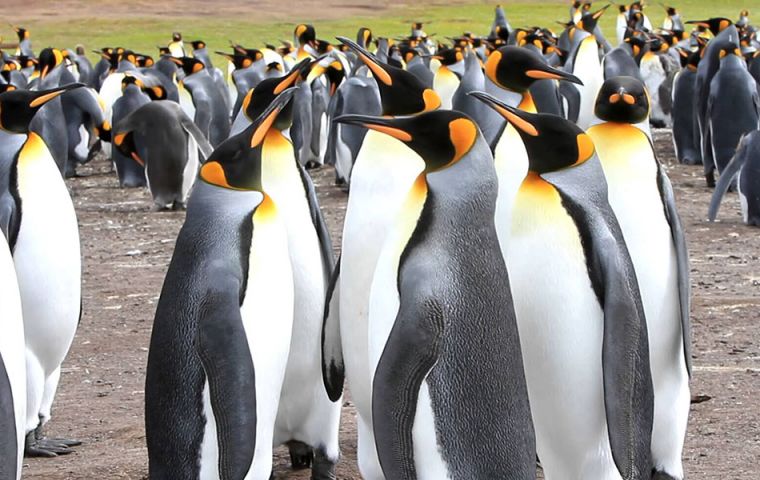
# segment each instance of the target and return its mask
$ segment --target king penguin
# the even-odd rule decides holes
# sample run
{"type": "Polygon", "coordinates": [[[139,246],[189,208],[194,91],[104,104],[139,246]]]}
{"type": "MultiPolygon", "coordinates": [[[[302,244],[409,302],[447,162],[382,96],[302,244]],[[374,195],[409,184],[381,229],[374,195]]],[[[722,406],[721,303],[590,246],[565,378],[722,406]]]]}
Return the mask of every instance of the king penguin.
{"type": "Polygon", "coordinates": [[[180,210],[185,208],[185,203],[197,176],[199,165],[199,150],[202,156],[201,163],[206,160],[213,150],[204,135],[191,119],[187,117],[176,102],[161,100],[147,103],[125,117],[115,127],[114,146],[126,160],[135,162],[144,173],[150,193],[153,199],[155,211],[166,209],[180,210]]]}
{"type": "Polygon", "coordinates": [[[277,206],[262,186],[262,156],[265,136],[292,95],[292,90],[285,90],[250,128],[222,143],[201,168],[198,182],[189,199],[186,220],[179,234],[156,311],[147,364],[145,396],[146,431],[150,479],[192,479],[225,478],[268,480],[272,469],[272,441],[280,395],[290,347],[294,300],[294,289],[286,230],[277,206]]]}
{"type": "MultiPolygon", "coordinates": [[[[539,54],[525,48],[510,46],[501,48],[490,55],[485,69],[486,75],[490,82],[513,95],[518,94],[520,99],[517,108],[535,114],[537,110],[529,87],[539,79],[564,80],[577,84],[581,82],[577,77],[549,66],[539,58],[539,54]]],[[[518,131],[502,119],[502,127],[496,138],[496,143],[491,145],[494,153],[496,171],[499,184],[496,212],[496,228],[502,250],[506,248],[510,231],[512,207],[515,195],[528,170],[528,156],[518,131]]],[[[475,98],[482,100],[476,93],[475,98]]]]}
{"type": "Polygon", "coordinates": [[[679,51],[687,56],[686,64],[673,80],[673,110],[672,114],[673,122],[673,140],[676,157],[680,163],[691,165],[699,165],[702,161],[700,144],[693,125],[696,112],[694,104],[694,92],[698,65],[700,60],[701,48],[696,52],[679,51]]]}
{"type": "Polygon", "coordinates": [[[573,123],[550,114],[532,114],[510,107],[494,98],[483,96],[519,131],[529,155],[529,172],[518,191],[513,212],[510,238],[505,259],[510,276],[537,444],[537,453],[547,479],[632,479],[649,480],[652,473],[650,446],[652,429],[653,392],[649,363],[646,324],[635,272],[619,225],[607,201],[606,181],[591,139],[573,123]]]}
{"type": "Polygon", "coordinates": [[[20,135],[6,140],[19,148],[2,149],[2,168],[8,172],[7,183],[0,184],[0,197],[6,200],[0,223],[7,233],[15,267],[21,299],[25,334],[27,378],[27,399],[25,427],[25,451],[28,456],[52,456],[73,451],[69,447],[81,443],[73,440],[44,438],[42,430],[51,417],[51,409],[60,376],[60,368],[73,340],[81,314],[81,261],[78,226],[73,204],[65,184],[47,146],[39,135],[28,130],[34,116],[45,103],[53,100],[69,90],[84,86],[80,84],[71,84],[63,87],[35,92],[18,90],[0,94],[0,131],[20,135]],[[13,201],[8,203],[8,191],[13,201]]]}
{"type": "MultiPolygon", "coordinates": [[[[376,263],[388,229],[423,166],[422,158],[402,142],[376,131],[368,131],[360,148],[351,177],[351,191],[349,195],[343,232],[342,252],[331,292],[338,308],[330,308],[331,313],[338,315],[340,338],[343,347],[342,355],[345,360],[345,374],[351,386],[351,394],[357,409],[358,441],[357,451],[359,468],[363,477],[370,480],[384,479],[377,456],[373,437],[371,401],[371,378],[368,354],[368,316],[370,289],[376,263]]],[[[414,114],[437,109],[441,104],[440,97],[411,73],[381,62],[372,54],[347,38],[339,37],[341,42],[350,46],[372,73],[379,88],[383,115],[397,116],[414,114]]],[[[330,399],[337,400],[342,389],[343,375],[327,375],[326,382],[330,399]]],[[[323,369],[329,373],[333,358],[325,355],[323,369]]],[[[327,343],[334,339],[326,338],[327,343]]]]}
{"type": "Polygon", "coordinates": [[[408,191],[404,204],[391,221],[372,282],[369,317],[369,347],[374,433],[383,474],[389,479],[472,479],[476,478],[535,479],[535,443],[507,271],[502,259],[493,221],[497,184],[491,152],[475,123],[460,112],[441,110],[404,118],[384,119],[379,117],[343,116],[335,121],[361,125],[404,142],[424,160],[424,168],[408,191]]]}
{"type": "Polygon", "coordinates": [[[690,405],[689,381],[690,373],[690,289],[688,255],[684,233],[678,214],[671,184],[657,158],[650,138],[635,125],[646,120],[650,110],[649,99],[644,83],[632,77],[618,77],[606,80],[600,90],[595,109],[596,116],[604,122],[590,128],[587,133],[593,141],[607,181],[609,202],[618,220],[636,272],[647,324],[650,363],[654,388],[654,419],[651,445],[653,462],[659,479],[683,479],[682,454],[690,405]]]}
{"type": "Polygon", "coordinates": [[[582,82],[576,85],[580,95],[580,104],[577,125],[584,130],[592,124],[593,118],[594,103],[599,89],[604,80],[604,72],[600,62],[598,45],[596,37],[584,29],[594,30],[598,17],[594,16],[605,10],[601,11],[594,14],[585,15],[575,32],[575,38],[582,38],[572,54],[572,73],[582,82]]]}
{"type": "MultiPolygon", "coordinates": [[[[315,189],[310,177],[296,157],[294,146],[282,132],[292,125],[293,109],[288,104],[262,140],[261,167],[263,188],[276,204],[287,233],[287,240],[294,286],[294,315],[290,350],[275,427],[273,445],[288,443],[294,468],[312,466],[312,479],[317,480],[335,480],[334,468],[339,456],[338,434],[341,402],[332,402],[324,388],[321,372],[321,334],[326,292],[334,264],[331,239],[317,200],[315,189]]],[[[263,80],[250,96],[246,110],[254,118],[279,94],[292,86],[310,61],[305,59],[294,67],[293,73],[281,78],[263,80]]]]}
{"type": "Polygon", "coordinates": [[[760,130],[756,130],[743,136],[738,145],[735,155],[726,167],[718,181],[709,206],[708,218],[711,222],[715,220],[718,212],[721,200],[732,183],[736,179],[737,188],[743,220],[746,225],[760,227],[760,176],[760,130]]]}

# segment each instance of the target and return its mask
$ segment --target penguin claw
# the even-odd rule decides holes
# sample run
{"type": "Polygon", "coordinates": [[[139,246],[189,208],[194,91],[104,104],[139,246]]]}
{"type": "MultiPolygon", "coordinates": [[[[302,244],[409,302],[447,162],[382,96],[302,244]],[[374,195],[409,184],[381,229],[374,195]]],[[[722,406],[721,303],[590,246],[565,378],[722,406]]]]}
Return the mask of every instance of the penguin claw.
{"type": "Polygon", "coordinates": [[[81,444],[82,443],[75,440],[55,439],[50,439],[39,436],[39,432],[33,431],[26,435],[24,456],[29,457],[37,457],[50,458],[71,453],[74,451],[69,447],[81,444]],[[68,446],[65,442],[71,443],[68,446]]]}
{"type": "Polygon", "coordinates": [[[316,450],[313,461],[311,480],[336,480],[336,475],[335,470],[336,462],[332,461],[320,450],[316,450]]]}
{"type": "Polygon", "coordinates": [[[311,447],[304,443],[299,441],[290,441],[288,445],[291,461],[292,469],[297,470],[309,468],[312,464],[313,454],[311,447]]]}

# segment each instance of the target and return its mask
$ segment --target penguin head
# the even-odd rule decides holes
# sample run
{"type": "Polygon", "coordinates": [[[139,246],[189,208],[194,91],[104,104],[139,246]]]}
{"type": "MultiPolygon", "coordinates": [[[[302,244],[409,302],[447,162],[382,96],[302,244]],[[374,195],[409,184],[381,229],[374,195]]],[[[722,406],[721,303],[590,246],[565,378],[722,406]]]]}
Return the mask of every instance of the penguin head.
{"type": "Polygon", "coordinates": [[[356,43],[362,47],[367,48],[371,43],[373,39],[372,33],[370,29],[366,27],[360,27],[357,33],[357,38],[356,43]]]}
{"type": "Polygon", "coordinates": [[[600,89],[596,99],[594,113],[598,118],[607,122],[626,123],[634,124],[644,121],[648,116],[650,107],[648,94],[645,85],[639,80],[633,77],[625,76],[618,76],[606,80],[600,89]]]}
{"type": "Polygon", "coordinates": [[[16,89],[0,94],[0,129],[9,132],[23,134],[28,133],[29,125],[37,111],[48,102],[56,98],[67,91],[85,86],[79,82],[61,87],[40,91],[16,90],[16,89]]]}
{"type": "Polygon", "coordinates": [[[484,102],[505,118],[516,130],[523,140],[529,159],[529,170],[539,174],[555,171],[583,163],[594,155],[595,149],[592,141],[588,135],[574,123],[556,115],[548,114],[532,114],[507,105],[489,94],[482,92],[469,93],[484,102]]]}
{"type": "Polygon", "coordinates": [[[157,47],[159,51],[159,55],[162,56],[169,56],[171,55],[170,51],[168,47],[158,46],[160,47],[157,47]]]}
{"type": "Polygon", "coordinates": [[[223,52],[215,51],[216,54],[224,57],[231,63],[232,63],[236,70],[247,68],[251,66],[255,61],[246,54],[242,54],[236,51],[234,54],[230,54],[223,52]]]}
{"type": "Polygon", "coordinates": [[[413,74],[405,70],[380,62],[376,56],[349,39],[344,37],[337,37],[339,41],[349,46],[372,73],[378,85],[381,99],[383,114],[392,116],[409,115],[437,109],[441,104],[441,99],[435,91],[427,87],[413,74]]]}
{"type": "MultiPolygon", "coordinates": [[[[603,15],[606,10],[611,4],[607,4],[599,10],[593,13],[585,13],[577,23],[577,27],[590,33],[593,33],[598,23],[599,18],[603,15]]],[[[584,13],[588,9],[585,9],[586,5],[590,8],[590,4],[584,4],[584,13]]]]}
{"type": "Polygon", "coordinates": [[[16,26],[13,27],[18,37],[20,43],[21,42],[30,38],[30,31],[22,27],[15,27],[16,26]]]}
{"type": "Polygon", "coordinates": [[[346,76],[344,67],[341,61],[334,57],[327,56],[312,66],[306,80],[307,83],[311,83],[315,79],[322,75],[325,75],[328,81],[328,90],[331,97],[334,95],[338,87],[346,76]]]}
{"type": "Polygon", "coordinates": [[[549,66],[541,59],[539,54],[527,49],[514,46],[505,46],[493,52],[489,56],[485,66],[485,74],[491,81],[502,88],[521,93],[527,91],[536,80],[547,79],[566,80],[573,83],[583,84],[578,78],[568,73],[549,66]]]}
{"type": "Polygon", "coordinates": [[[716,35],[733,24],[733,23],[730,19],[723,17],[715,17],[706,20],[690,21],[684,22],[687,24],[692,24],[701,27],[709,29],[713,35],[716,35]]]}
{"type": "Polygon", "coordinates": [[[263,53],[258,49],[249,49],[237,44],[232,46],[236,54],[242,55],[250,59],[252,63],[260,60],[264,58],[263,53]]]}
{"type": "Polygon", "coordinates": [[[49,73],[57,66],[63,63],[64,60],[63,53],[59,50],[55,48],[45,48],[40,53],[37,67],[40,73],[40,78],[44,78],[49,73]]]}
{"type": "Polygon", "coordinates": [[[182,34],[179,32],[173,32],[172,35],[172,42],[181,42],[182,40],[182,34]]]}
{"type": "Polygon", "coordinates": [[[391,118],[366,116],[362,115],[344,115],[335,119],[336,122],[361,126],[386,134],[403,142],[421,156],[425,163],[425,173],[430,173],[448,168],[457,162],[468,153],[478,139],[479,129],[472,119],[460,112],[449,110],[437,110],[409,117],[391,118]]]}
{"type": "Polygon", "coordinates": [[[196,40],[191,42],[191,43],[193,50],[198,50],[205,49],[206,47],[206,43],[202,40],[196,40]]]}
{"type": "Polygon", "coordinates": [[[170,60],[174,63],[181,67],[186,77],[193,74],[201,72],[205,69],[205,65],[201,61],[196,58],[190,57],[183,57],[179,58],[175,57],[171,57],[170,60]]]}
{"type": "MultiPolygon", "coordinates": [[[[286,75],[281,77],[262,80],[257,86],[249,91],[245,97],[241,108],[249,119],[255,119],[260,117],[275,101],[283,92],[293,87],[302,76],[308,71],[312,60],[304,59],[293,67],[286,75]]],[[[292,108],[290,103],[286,102],[278,111],[276,127],[283,129],[288,127],[292,118],[292,108]]]]}
{"type": "Polygon", "coordinates": [[[719,58],[722,59],[729,55],[735,55],[740,58],[744,58],[743,57],[740,47],[739,49],[735,44],[729,41],[724,44],[720,45],[719,58]]]}
{"type": "Polygon", "coordinates": [[[239,134],[229,138],[217,147],[200,169],[199,178],[206,183],[231,190],[252,191],[263,192],[261,177],[261,161],[259,149],[268,132],[276,122],[278,116],[289,103],[295,90],[293,87],[280,92],[261,114],[247,129],[239,134]]]}
{"type": "Polygon", "coordinates": [[[34,58],[29,57],[24,55],[18,55],[16,59],[21,69],[32,68],[36,68],[36,66],[39,62],[39,60],[34,58]]]}
{"type": "Polygon", "coordinates": [[[667,6],[662,6],[665,8],[667,16],[673,17],[671,16],[677,15],[677,11],[675,7],[667,6]]]}
{"type": "Polygon", "coordinates": [[[295,27],[294,33],[294,37],[297,44],[301,46],[304,46],[308,45],[316,49],[317,47],[316,38],[316,34],[314,26],[307,24],[300,24],[295,27]]]}

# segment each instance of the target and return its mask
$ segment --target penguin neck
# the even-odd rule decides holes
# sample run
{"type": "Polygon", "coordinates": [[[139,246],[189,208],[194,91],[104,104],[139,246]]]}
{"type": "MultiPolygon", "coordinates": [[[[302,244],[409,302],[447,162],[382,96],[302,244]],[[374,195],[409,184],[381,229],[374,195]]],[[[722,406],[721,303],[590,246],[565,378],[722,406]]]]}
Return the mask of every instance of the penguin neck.
{"type": "Polygon", "coordinates": [[[524,111],[531,113],[537,113],[537,109],[534,102],[533,98],[529,90],[522,93],[522,98],[520,103],[517,108],[524,111]]]}

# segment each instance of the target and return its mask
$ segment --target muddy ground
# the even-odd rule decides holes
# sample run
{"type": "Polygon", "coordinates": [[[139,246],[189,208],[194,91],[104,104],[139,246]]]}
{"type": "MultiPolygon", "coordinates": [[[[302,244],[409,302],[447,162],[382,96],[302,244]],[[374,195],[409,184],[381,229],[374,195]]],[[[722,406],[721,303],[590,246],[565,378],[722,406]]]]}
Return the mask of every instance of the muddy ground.
{"type": "MultiPolygon", "coordinates": [[[[65,363],[49,434],[80,439],[85,443],[71,455],[50,459],[27,459],[24,470],[25,478],[50,479],[146,479],[147,465],[143,419],[144,377],[152,321],[162,282],[184,214],[177,212],[151,213],[148,192],[141,189],[119,189],[115,174],[103,160],[97,160],[81,170],[85,177],[68,181],[78,213],[84,259],[84,312],[75,342],[65,363]]],[[[719,223],[709,224],[705,220],[710,191],[705,187],[700,168],[675,165],[669,131],[660,131],[656,135],[657,150],[672,179],[690,247],[693,296],[694,375],[691,394],[710,396],[710,400],[693,405],[683,457],[688,479],[732,478],[750,480],[760,478],[760,309],[760,230],[742,225],[736,194],[730,194],[722,207],[719,223]]],[[[333,170],[327,167],[312,173],[335,246],[339,245],[347,195],[333,185],[333,170]]],[[[337,472],[340,479],[359,478],[355,464],[356,434],[353,408],[347,400],[341,428],[342,458],[337,472]]],[[[308,472],[289,472],[286,450],[278,449],[275,465],[276,478],[308,479],[308,472]]]]}

